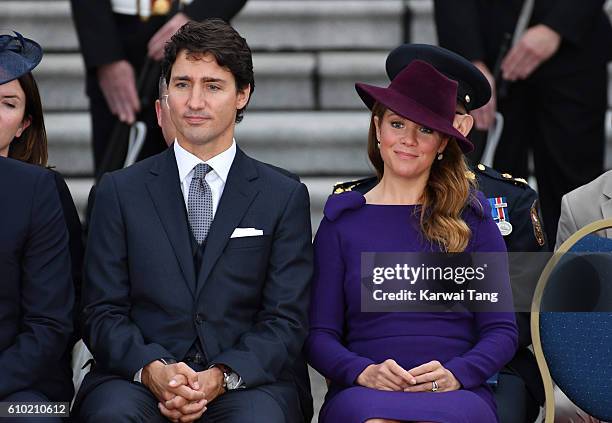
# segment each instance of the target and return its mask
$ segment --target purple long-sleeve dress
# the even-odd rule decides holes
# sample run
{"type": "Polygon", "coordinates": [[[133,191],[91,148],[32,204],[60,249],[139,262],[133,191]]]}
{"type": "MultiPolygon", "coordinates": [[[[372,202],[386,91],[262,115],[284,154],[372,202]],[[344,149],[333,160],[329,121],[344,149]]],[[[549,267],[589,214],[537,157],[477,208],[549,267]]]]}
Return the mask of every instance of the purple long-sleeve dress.
{"type": "MultiPolygon", "coordinates": [[[[324,216],[315,239],[315,272],[310,313],[310,333],[306,343],[306,353],[311,365],[332,382],[320,415],[320,422],[358,423],[371,418],[382,418],[412,421],[467,423],[490,423],[498,421],[493,395],[486,381],[506,364],[516,351],[518,334],[513,312],[461,313],[402,312],[374,313],[361,311],[360,270],[361,252],[440,251],[420,235],[418,205],[369,205],[361,193],[349,192],[330,197],[324,209],[324,216]],[[357,376],[370,364],[378,364],[390,358],[407,370],[432,360],[439,360],[457,379],[463,388],[450,392],[429,392],[411,393],[376,390],[356,385],[357,376]]],[[[479,194],[482,210],[478,205],[466,207],[462,216],[473,232],[466,252],[505,252],[505,244],[491,215],[487,201],[479,194]]],[[[509,288],[508,274],[503,274],[502,284],[509,288]]]]}

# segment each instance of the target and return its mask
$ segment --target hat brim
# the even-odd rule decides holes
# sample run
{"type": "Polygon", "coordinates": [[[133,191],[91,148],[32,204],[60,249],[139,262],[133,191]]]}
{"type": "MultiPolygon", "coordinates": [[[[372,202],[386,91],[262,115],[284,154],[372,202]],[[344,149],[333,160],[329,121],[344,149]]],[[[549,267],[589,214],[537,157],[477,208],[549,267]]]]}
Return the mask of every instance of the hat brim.
{"type": "Polygon", "coordinates": [[[462,134],[445,118],[435,113],[426,107],[407,96],[388,88],[384,88],[362,83],[356,83],[355,88],[358,94],[367,107],[372,110],[376,101],[401,116],[414,122],[432,129],[449,136],[455,138],[460,148],[464,154],[468,153],[474,150],[474,145],[462,134]]]}
{"type": "Polygon", "coordinates": [[[36,42],[30,39],[22,37],[19,33],[16,38],[10,35],[0,35],[0,45],[4,46],[0,50],[0,84],[4,84],[16,79],[30,72],[40,63],[43,54],[41,46],[36,42]],[[9,44],[19,42],[19,50],[15,49],[9,44]]]}

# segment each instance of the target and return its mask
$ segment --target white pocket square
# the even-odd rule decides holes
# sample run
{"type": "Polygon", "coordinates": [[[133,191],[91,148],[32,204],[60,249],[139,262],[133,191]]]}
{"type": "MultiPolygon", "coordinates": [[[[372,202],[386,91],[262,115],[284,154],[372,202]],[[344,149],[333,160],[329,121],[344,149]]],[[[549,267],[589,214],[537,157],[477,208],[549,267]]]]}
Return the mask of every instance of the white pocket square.
{"type": "Polygon", "coordinates": [[[262,236],[263,234],[263,230],[254,228],[235,228],[230,238],[250,237],[255,236],[262,236]]]}

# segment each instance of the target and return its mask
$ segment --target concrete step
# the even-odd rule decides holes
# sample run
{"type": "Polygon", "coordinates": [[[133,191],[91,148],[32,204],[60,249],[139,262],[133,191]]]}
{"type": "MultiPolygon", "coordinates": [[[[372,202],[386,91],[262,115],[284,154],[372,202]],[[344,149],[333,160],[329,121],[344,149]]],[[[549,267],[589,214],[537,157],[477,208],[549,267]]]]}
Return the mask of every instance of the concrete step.
{"type": "MultiPolygon", "coordinates": [[[[249,107],[254,110],[260,109],[269,110],[277,109],[286,110],[295,110],[314,109],[316,92],[314,86],[314,77],[316,65],[316,56],[312,53],[256,53],[253,58],[256,75],[256,88],[254,97],[249,107]]],[[[85,92],[85,72],[83,63],[80,53],[57,53],[47,55],[34,72],[40,88],[43,104],[45,111],[54,112],[88,111],[88,102],[85,92]]]]}
{"type": "Polygon", "coordinates": [[[236,18],[233,23],[237,29],[248,41],[253,49],[378,49],[395,46],[403,40],[403,17],[405,6],[402,0],[378,0],[374,2],[368,0],[344,1],[333,0],[327,1],[313,0],[297,1],[261,0],[247,3],[246,7],[236,18]]]}
{"type": "MultiPolygon", "coordinates": [[[[255,50],[277,50],[281,49],[298,50],[327,49],[380,49],[395,46],[403,40],[403,14],[406,6],[402,0],[378,0],[374,2],[367,0],[333,0],[329,1],[309,0],[261,0],[249,2],[234,21],[234,25],[249,42],[250,46],[255,50]]],[[[14,29],[40,42],[47,51],[64,52],[78,50],[78,43],[71,15],[69,0],[50,1],[38,0],[2,0],[2,13],[0,17],[0,28],[9,28],[14,29]]]]}
{"type": "MultiPolygon", "coordinates": [[[[244,121],[237,126],[236,137],[241,147],[255,158],[280,166],[303,176],[347,174],[369,174],[369,166],[365,148],[369,123],[369,115],[368,111],[352,112],[253,112],[246,112],[244,121]]],[[[87,113],[48,113],[45,118],[49,139],[49,162],[65,175],[91,175],[93,171],[90,142],[90,121],[87,113]]]]}
{"type": "Polygon", "coordinates": [[[405,6],[411,15],[410,19],[408,39],[415,43],[437,44],[437,37],[433,14],[434,13],[433,0],[405,0],[405,6]]]}
{"type": "Polygon", "coordinates": [[[11,0],[1,0],[2,10],[0,14],[0,27],[4,30],[15,30],[27,37],[35,40],[41,44],[46,52],[57,51],[62,52],[78,50],[78,43],[74,26],[72,19],[69,1],[11,0]]]}
{"type": "Polygon", "coordinates": [[[319,98],[322,109],[338,109],[343,110],[350,109],[363,110],[365,106],[354,89],[355,82],[363,82],[383,86],[387,86],[389,82],[385,72],[385,62],[388,51],[380,52],[325,52],[319,54],[319,98]]]}
{"type": "Polygon", "coordinates": [[[79,53],[57,53],[53,54],[46,54],[41,62],[33,72],[39,87],[44,112],[61,111],[84,111],[88,110],[88,103],[85,93],[85,72],[82,57],[79,53]]]}

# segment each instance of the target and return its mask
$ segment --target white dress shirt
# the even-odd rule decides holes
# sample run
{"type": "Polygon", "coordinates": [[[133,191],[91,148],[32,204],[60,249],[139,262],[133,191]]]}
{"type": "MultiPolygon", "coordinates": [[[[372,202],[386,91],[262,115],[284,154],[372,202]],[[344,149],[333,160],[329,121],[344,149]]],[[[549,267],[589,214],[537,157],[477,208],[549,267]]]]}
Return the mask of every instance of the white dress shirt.
{"type": "MultiPolygon", "coordinates": [[[[205,175],[205,179],[211,189],[213,202],[213,219],[215,215],[227,180],[227,178],[236,154],[236,143],[234,138],[231,146],[226,150],[205,162],[180,146],[179,142],[175,139],[173,148],[178,169],[180,182],[186,209],[187,209],[189,190],[194,171],[195,166],[201,163],[207,164],[213,169],[205,175]]],[[[141,383],[142,368],[134,376],[134,381],[141,383]]]]}
{"type": "Polygon", "coordinates": [[[227,179],[232,164],[236,154],[236,144],[234,139],[229,148],[205,162],[200,159],[180,146],[179,142],[175,138],[174,147],[174,151],[178,169],[180,182],[186,208],[188,204],[188,200],[189,190],[194,171],[195,166],[202,163],[208,164],[213,169],[204,177],[211,189],[213,204],[213,217],[215,216],[227,179]]]}

